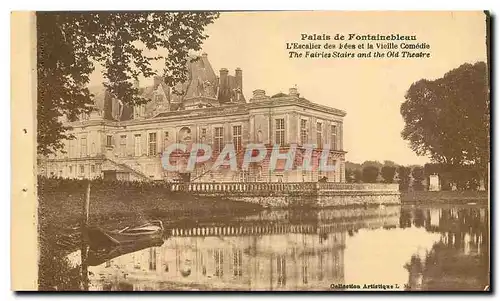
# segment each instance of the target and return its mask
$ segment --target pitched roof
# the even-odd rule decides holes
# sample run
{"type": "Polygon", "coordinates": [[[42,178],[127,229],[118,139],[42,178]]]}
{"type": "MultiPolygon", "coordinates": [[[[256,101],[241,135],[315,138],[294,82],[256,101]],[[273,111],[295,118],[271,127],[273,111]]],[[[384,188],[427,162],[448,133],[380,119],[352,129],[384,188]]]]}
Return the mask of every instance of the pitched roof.
{"type": "MultiPolygon", "coordinates": [[[[190,107],[195,106],[199,103],[208,103],[216,106],[226,103],[246,103],[242,90],[240,77],[239,83],[237,77],[232,75],[227,74],[227,81],[221,84],[219,79],[211,65],[206,54],[204,54],[196,59],[188,62],[188,78],[186,82],[177,84],[172,89],[162,80],[155,80],[154,84],[146,87],[139,88],[139,94],[143,97],[153,100],[145,105],[145,115],[151,117],[161,112],[164,108],[169,107],[170,111],[174,111],[184,108],[186,105],[190,107]],[[160,84],[166,96],[161,102],[154,100],[155,92],[160,84]]],[[[119,106],[117,101],[106,91],[104,86],[92,86],[88,88],[94,96],[94,102],[98,109],[111,112],[104,112],[105,119],[118,119],[125,120],[133,117],[131,113],[132,108],[128,106],[124,106],[122,116],[117,116],[119,106]]]]}
{"type": "Polygon", "coordinates": [[[209,98],[217,98],[217,92],[219,84],[218,79],[206,55],[198,58],[197,60],[190,62],[188,70],[189,70],[189,74],[188,85],[186,93],[184,96],[184,99],[199,97],[201,96],[209,98]]]}

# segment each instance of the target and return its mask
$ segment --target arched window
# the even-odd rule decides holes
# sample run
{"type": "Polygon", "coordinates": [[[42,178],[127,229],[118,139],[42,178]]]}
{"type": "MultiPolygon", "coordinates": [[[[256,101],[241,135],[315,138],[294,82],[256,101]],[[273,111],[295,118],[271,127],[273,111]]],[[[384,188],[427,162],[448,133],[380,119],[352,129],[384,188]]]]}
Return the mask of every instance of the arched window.
{"type": "Polygon", "coordinates": [[[179,134],[179,142],[190,142],[192,138],[191,135],[191,129],[187,127],[184,127],[180,129],[179,134]]]}

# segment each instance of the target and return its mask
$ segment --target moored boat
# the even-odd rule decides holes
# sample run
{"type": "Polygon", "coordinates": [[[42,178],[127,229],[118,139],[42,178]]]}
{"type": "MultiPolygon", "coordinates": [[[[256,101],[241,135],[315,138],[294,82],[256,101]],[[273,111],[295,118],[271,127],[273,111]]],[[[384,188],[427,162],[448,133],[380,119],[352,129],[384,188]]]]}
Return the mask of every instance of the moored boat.
{"type": "Polygon", "coordinates": [[[109,231],[96,227],[92,227],[87,229],[89,244],[90,248],[96,249],[119,245],[130,244],[134,244],[142,242],[148,242],[153,240],[162,239],[164,231],[163,224],[160,220],[156,220],[137,227],[129,227],[119,230],[109,231]]]}

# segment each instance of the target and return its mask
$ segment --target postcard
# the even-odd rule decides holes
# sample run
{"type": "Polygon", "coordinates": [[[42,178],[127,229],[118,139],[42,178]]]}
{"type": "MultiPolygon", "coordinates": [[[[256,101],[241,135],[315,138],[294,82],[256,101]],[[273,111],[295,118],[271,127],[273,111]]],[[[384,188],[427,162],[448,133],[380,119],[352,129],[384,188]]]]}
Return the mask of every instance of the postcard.
{"type": "Polygon", "coordinates": [[[332,293],[370,291],[490,291],[490,15],[484,11],[39,11],[11,13],[12,119],[12,291],[326,291],[332,293]]]}

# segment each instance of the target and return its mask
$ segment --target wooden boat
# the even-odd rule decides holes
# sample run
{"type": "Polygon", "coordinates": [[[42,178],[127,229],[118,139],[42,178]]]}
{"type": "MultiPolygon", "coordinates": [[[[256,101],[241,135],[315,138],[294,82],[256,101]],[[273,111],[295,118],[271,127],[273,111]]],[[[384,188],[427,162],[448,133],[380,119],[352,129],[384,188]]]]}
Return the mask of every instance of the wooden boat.
{"type": "Polygon", "coordinates": [[[89,252],[87,263],[90,266],[97,266],[117,257],[127,254],[139,251],[147,248],[156,247],[163,245],[164,241],[162,238],[154,238],[148,241],[141,241],[133,243],[120,244],[106,248],[96,250],[92,249],[89,252]]]}
{"type": "Polygon", "coordinates": [[[121,230],[107,231],[100,228],[94,227],[86,229],[90,248],[95,249],[105,248],[111,246],[129,244],[133,244],[152,241],[163,238],[164,229],[163,224],[160,220],[156,220],[137,227],[127,227],[121,230]]]}

